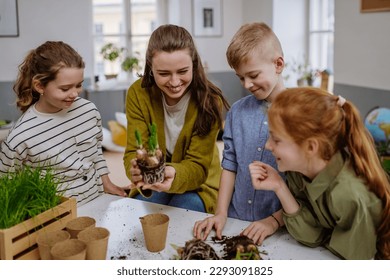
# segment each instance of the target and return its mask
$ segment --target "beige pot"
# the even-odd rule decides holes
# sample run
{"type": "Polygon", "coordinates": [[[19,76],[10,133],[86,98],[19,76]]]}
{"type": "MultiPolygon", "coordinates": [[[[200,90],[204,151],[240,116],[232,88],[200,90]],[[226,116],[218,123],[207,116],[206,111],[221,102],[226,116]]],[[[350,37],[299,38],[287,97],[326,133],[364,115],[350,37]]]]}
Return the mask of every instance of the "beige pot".
{"type": "Polygon", "coordinates": [[[49,231],[41,232],[38,236],[36,241],[37,241],[39,253],[42,260],[51,260],[52,258],[51,254],[50,252],[52,248],[56,243],[70,239],[70,235],[69,232],[62,230],[57,230],[53,231],[49,231]]]}
{"type": "Polygon", "coordinates": [[[86,255],[87,245],[83,241],[76,239],[70,239],[56,243],[52,248],[51,251],[52,258],[56,260],[84,260],[86,259],[86,255]]]}
{"type": "Polygon", "coordinates": [[[78,235],[78,239],[86,243],[87,247],[86,260],[105,260],[107,252],[108,241],[110,233],[107,228],[99,227],[91,227],[81,231],[78,235]]]}
{"type": "Polygon", "coordinates": [[[148,251],[153,252],[159,252],[165,248],[168,229],[169,219],[167,215],[160,213],[155,213],[153,214],[149,214],[143,217],[140,217],[140,221],[142,226],[146,247],[148,251]]]}
{"type": "Polygon", "coordinates": [[[95,227],[96,223],[95,219],[91,217],[83,216],[82,217],[78,217],[74,219],[69,221],[66,225],[66,229],[70,234],[72,239],[76,239],[78,234],[78,233],[87,228],[91,227],[95,227]]]}

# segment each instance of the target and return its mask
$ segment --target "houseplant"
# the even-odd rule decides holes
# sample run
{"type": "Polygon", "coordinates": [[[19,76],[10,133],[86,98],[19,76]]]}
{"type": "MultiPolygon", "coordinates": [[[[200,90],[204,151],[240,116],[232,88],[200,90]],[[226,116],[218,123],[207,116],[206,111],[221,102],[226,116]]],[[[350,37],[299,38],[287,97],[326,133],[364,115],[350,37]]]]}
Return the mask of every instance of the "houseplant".
{"type": "Polygon", "coordinates": [[[54,176],[53,172],[49,169],[45,172],[40,168],[33,168],[25,166],[15,172],[11,172],[8,174],[0,177],[0,204],[3,210],[0,214],[0,229],[8,228],[35,216],[59,204],[60,198],[57,194],[58,181],[54,176]]]}
{"type": "Polygon", "coordinates": [[[370,133],[374,141],[375,146],[383,167],[386,172],[390,175],[390,108],[376,106],[368,112],[364,120],[364,124],[370,133]]]}
{"type": "Polygon", "coordinates": [[[118,73],[115,73],[115,62],[121,58],[121,56],[125,49],[124,48],[120,48],[113,43],[110,42],[102,46],[100,53],[102,55],[103,59],[109,61],[110,65],[110,72],[106,74],[105,75],[106,79],[110,79],[115,78],[117,77],[118,73]]]}
{"type": "Polygon", "coordinates": [[[385,141],[387,142],[377,142],[376,144],[376,148],[379,155],[382,166],[386,173],[390,176],[390,152],[389,154],[390,146],[390,140],[385,141]]]}
{"type": "Polygon", "coordinates": [[[296,75],[297,79],[297,85],[300,86],[312,86],[315,80],[319,75],[320,77],[320,71],[316,69],[313,69],[307,59],[304,59],[302,63],[296,60],[294,60],[290,63],[286,64],[287,68],[290,68],[292,72],[296,75]]]}
{"type": "Polygon", "coordinates": [[[0,177],[0,206],[1,210],[0,215],[0,259],[38,259],[39,255],[36,243],[36,239],[39,233],[46,230],[52,230],[63,229],[67,221],[76,217],[76,204],[75,199],[71,199],[63,198],[57,189],[59,182],[55,177],[51,169],[35,168],[24,166],[19,169],[9,173],[0,177]]]}
{"type": "Polygon", "coordinates": [[[134,74],[138,74],[136,73],[140,70],[139,63],[140,61],[138,57],[139,53],[137,51],[134,56],[130,55],[129,55],[125,57],[121,64],[121,67],[123,71],[128,72],[134,74]]]}
{"type": "Polygon", "coordinates": [[[145,183],[149,184],[153,184],[158,182],[162,182],[164,179],[165,164],[163,155],[158,143],[157,132],[157,128],[155,123],[152,123],[149,127],[148,147],[146,149],[142,142],[141,133],[137,130],[135,130],[135,135],[137,147],[136,156],[137,163],[142,173],[143,177],[145,183]]]}

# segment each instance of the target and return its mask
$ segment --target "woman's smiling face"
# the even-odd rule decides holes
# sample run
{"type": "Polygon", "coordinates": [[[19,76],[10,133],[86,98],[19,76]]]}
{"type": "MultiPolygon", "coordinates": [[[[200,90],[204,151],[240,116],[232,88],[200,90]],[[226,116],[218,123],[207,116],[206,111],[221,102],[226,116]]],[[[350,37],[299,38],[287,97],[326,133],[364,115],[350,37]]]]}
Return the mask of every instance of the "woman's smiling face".
{"type": "Polygon", "coordinates": [[[154,54],[152,62],[152,72],[156,83],[163,93],[165,97],[167,104],[172,106],[178,103],[187,90],[193,79],[193,63],[188,49],[178,50],[179,51],[169,52],[160,51],[154,54]]]}

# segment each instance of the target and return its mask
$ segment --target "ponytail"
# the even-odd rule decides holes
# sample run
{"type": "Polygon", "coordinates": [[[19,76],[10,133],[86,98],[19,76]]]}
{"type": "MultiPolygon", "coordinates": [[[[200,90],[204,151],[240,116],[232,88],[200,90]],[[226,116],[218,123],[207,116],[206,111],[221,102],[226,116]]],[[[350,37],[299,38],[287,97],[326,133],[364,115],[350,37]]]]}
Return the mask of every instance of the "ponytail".
{"type": "Polygon", "coordinates": [[[390,187],[389,178],[386,172],[384,172],[374,141],[371,135],[364,125],[357,110],[350,102],[346,102],[343,107],[345,113],[346,133],[346,144],[351,156],[351,163],[354,170],[359,177],[365,179],[370,191],[376,194],[377,197],[381,199],[383,208],[382,215],[382,221],[377,230],[378,239],[377,244],[377,259],[390,259],[390,187]]]}
{"type": "Polygon", "coordinates": [[[377,259],[390,259],[390,182],[389,177],[383,168],[372,137],[364,124],[356,107],[350,102],[339,96],[335,96],[318,88],[308,87],[306,88],[294,88],[288,89],[278,95],[269,110],[269,122],[275,126],[282,125],[286,131],[298,145],[302,144],[307,138],[314,137],[319,141],[319,152],[322,159],[329,160],[338,151],[344,154],[349,154],[351,167],[359,178],[363,180],[370,191],[374,193],[382,202],[382,213],[381,222],[377,229],[377,259]]]}

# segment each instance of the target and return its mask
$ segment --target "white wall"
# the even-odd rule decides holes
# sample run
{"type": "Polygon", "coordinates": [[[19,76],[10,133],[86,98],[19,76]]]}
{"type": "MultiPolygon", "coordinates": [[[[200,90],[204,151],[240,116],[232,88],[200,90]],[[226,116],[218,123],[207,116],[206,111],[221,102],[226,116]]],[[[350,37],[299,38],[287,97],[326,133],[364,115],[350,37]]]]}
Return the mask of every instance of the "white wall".
{"type": "MultiPolygon", "coordinates": [[[[292,63],[293,60],[299,61],[307,56],[308,45],[307,28],[308,22],[306,0],[273,0],[274,5],[272,9],[273,15],[272,27],[275,33],[281,42],[284,53],[285,62],[287,65],[292,63]]],[[[295,87],[297,78],[296,74],[292,73],[289,67],[287,66],[284,71],[284,76],[289,75],[290,77],[285,84],[288,87],[295,87]]]]}
{"type": "Polygon", "coordinates": [[[229,44],[233,36],[237,31],[242,24],[243,17],[242,14],[242,3],[246,0],[224,0],[222,6],[222,12],[223,20],[222,31],[223,37],[217,37],[213,38],[195,37],[195,38],[199,53],[203,60],[207,62],[209,72],[215,72],[232,71],[226,60],[226,51],[229,44]]]}
{"type": "Polygon", "coordinates": [[[93,77],[92,26],[92,0],[86,0],[80,1],[78,0],[18,0],[19,24],[19,37],[11,38],[0,38],[0,81],[12,81],[16,78],[17,72],[17,68],[29,51],[48,40],[61,40],[69,44],[78,51],[86,63],[85,77],[93,77]]]}
{"type": "MultiPolygon", "coordinates": [[[[231,71],[231,70],[227,63],[225,54],[229,43],[234,34],[242,24],[242,8],[244,0],[222,0],[222,36],[214,37],[194,37],[195,42],[199,53],[204,63],[207,63],[209,72],[216,72],[231,71]]],[[[193,13],[192,8],[193,0],[169,0],[169,23],[176,24],[184,27],[193,35],[193,13]]]]}
{"type": "MultiPolygon", "coordinates": [[[[390,11],[385,12],[365,13],[360,13],[360,1],[352,0],[344,0],[342,1],[335,1],[335,49],[334,74],[336,83],[372,88],[390,90],[390,11]]],[[[382,104],[389,106],[390,104],[382,104]]]]}
{"type": "Polygon", "coordinates": [[[242,0],[243,10],[243,23],[247,23],[259,21],[263,21],[264,22],[270,26],[272,26],[273,20],[273,4],[274,0],[270,1],[271,0],[244,0],[243,2],[242,0]]]}

